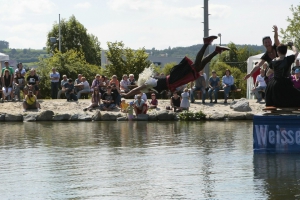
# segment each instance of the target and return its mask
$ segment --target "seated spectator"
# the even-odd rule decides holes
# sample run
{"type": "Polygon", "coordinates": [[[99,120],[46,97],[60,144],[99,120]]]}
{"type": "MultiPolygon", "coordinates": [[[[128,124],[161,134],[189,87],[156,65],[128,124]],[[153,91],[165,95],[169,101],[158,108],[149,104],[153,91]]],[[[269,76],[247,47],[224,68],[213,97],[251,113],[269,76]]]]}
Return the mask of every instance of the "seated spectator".
{"type": "Polygon", "coordinates": [[[296,70],[295,68],[295,73],[296,74],[292,75],[292,81],[294,85],[295,88],[299,90],[300,90],[300,78],[299,80],[300,76],[300,70],[298,67],[296,70]]]}
{"type": "Polygon", "coordinates": [[[25,86],[25,80],[23,76],[20,75],[22,74],[18,71],[17,71],[14,80],[15,78],[14,82],[15,92],[15,100],[17,101],[21,99],[20,96],[20,90],[21,92],[22,90],[24,95],[24,91],[23,91],[25,86]]]}
{"type": "Polygon", "coordinates": [[[181,101],[180,106],[181,110],[189,110],[190,105],[189,102],[189,96],[190,96],[188,88],[185,88],[183,93],[181,95],[181,101]]]}
{"type": "Polygon", "coordinates": [[[147,100],[147,95],[145,93],[141,92],[140,93],[140,94],[134,96],[135,101],[136,100],[138,95],[142,96],[141,97],[141,99],[143,99],[146,104],[147,100]]]}
{"type": "Polygon", "coordinates": [[[19,72],[21,76],[21,77],[25,78],[26,71],[23,67],[22,63],[18,63],[17,65],[17,69],[15,70],[15,74],[17,74],[19,72]]]}
{"type": "Polygon", "coordinates": [[[91,92],[89,83],[88,82],[85,77],[82,77],[81,80],[83,81],[78,84],[77,83],[77,87],[82,87],[82,88],[81,90],[77,92],[77,99],[80,99],[82,93],[89,93],[91,92]]]}
{"type": "Polygon", "coordinates": [[[28,108],[29,109],[38,109],[38,112],[40,108],[40,104],[38,102],[36,97],[31,90],[29,90],[27,95],[26,95],[24,100],[23,103],[23,108],[24,110],[22,111],[26,112],[28,108]]]}
{"type": "Polygon", "coordinates": [[[181,111],[180,105],[181,101],[181,99],[176,90],[174,93],[173,91],[173,96],[171,97],[170,102],[171,108],[173,108],[174,112],[181,111]]]}
{"type": "Polygon", "coordinates": [[[120,109],[121,107],[121,112],[127,112],[127,109],[129,105],[123,97],[121,100],[120,109]]]}
{"type": "Polygon", "coordinates": [[[78,85],[82,82],[82,74],[78,74],[78,78],[77,79],[76,78],[74,82],[75,90],[75,94],[77,94],[81,89],[82,91],[83,87],[82,85],[78,85]]]}
{"type": "Polygon", "coordinates": [[[265,92],[266,86],[267,86],[265,80],[265,71],[264,69],[260,69],[260,73],[256,78],[255,87],[254,85],[253,91],[255,96],[257,100],[257,102],[263,101],[262,100],[262,96],[261,92],[265,92]]]}
{"type": "Polygon", "coordinates": [[[67,98],[67,101],[72,101],[72,100],[76,101],[78,100],[74,90],[75,90],[74,86],[73,81],[70,77],[68,81],[68,82],[64,84],[65,94],[67,98]]]}
{"type": "Polygon", "coordinates": [[[104,111],[108,111],[113,110],[116,106],[114,100],[115,98],[113,92],[112,94],[112,89],[110,85],[108,87],[107,85],[107,90],[102,96],[102,104],[100,106],[100,110],[104,111]]]}
{"type": "Polygon", "coordinates": [[[92,83],[91,87],[92,91],[94,88],[99,88],[102,84],[101,78],[99,74],[98,73],[95,77],[95,78],[92,83]]]}
{"type": "Polygon", "coordinates": [[[129,74],[129,79],[128,79],[130,83],[130,85],[136,85],[136,82],[133,74],[129,74]]]}
{"type": "Polygon", "coordinates": [[[94,87],[93,94],[92,93],[91,103],[88,107],[83,109],[83,111],[88,111],[86,110],[92,111],[93,108],[100,106],[101,102],[101,93],[99,91],[98,87],[94,87]]]}
{"type": "Polygon", "coordinates": [[[152,93],[151,96],[151,101],[149,101],[149,108],[152,109],[157,108],[158,102],[156,98],[156,97],[155,93],[152,93]]]}
{"type": "Polygon", "coordinates": [[[298,69],[300,69],[300,66],[298,58],[297,60],[296,58],[295,65],[296,66],[292,67],[292,75],[296,74],[295,73],[295,70],[298,69]]]}
{"type": "Polygon", "coordinates": [[[4,75],[2,77],[2,86],[3,84],[2,91],[2,96],[1,100],[3,103],[6,98],[8,99],[6,100],[13,99],[12,88],[12,79],[10,73],[11,72],[7,69],[4,70],[4,75]]]}
{"type": "Polygon", "coordinates": [[[141,114],[146,114],[147,112],[147,105],[143,99],[142,100],[141,95],[137,95],[137,98],[134,103],[134,107],[135,113],[136,115],[141,114]]]}
{"type": "Polygon", "coordinates": [[[129,82],[128,78],[126,74],[124,74],[120,83],[120,90],[123,94],[125,91],[125,93],[129,92],[130,88],[129,90],[128,85],[130,85],[130,80],[129,82]]]}
{"type": "Polygon", "coordinates": [[[111,85],[112,90],[111,88],[111,90],[114,95],[114,101],[116,106],[120,107],[121,99],[121,97],[120,92],[121,94],[119,87],[117,87],[113,82],[111,85]]]}
{"type": "Polygon", "coordinates": [[[109,82],[109,85],[112,85],[113,84],[117,86],[118,87],[120,87],[119,81],[117,80],[117,76],[115,75],[114,74],[109,82]]]}
{"type": "Polygon", "coordinates": [[[209,79],[209,87],[208,94],[210,99],[210,103],[215,103],[217,103],[220,81],[219,77],[216,75],[216,71],[213,70],[212,72],[212,76],[209,79]],[[214,93],[214,98],[215,98],[214,102],[212,100],[212,93],[214,93]]]}
{"type": "Polygon", "coordinates": [[[231,87],[234,83],[234,79],[229,69],[226,69],[225,72],[225,74],[222,78],[222,84],[224,91],[224,103],[227,103],[227,99],[229,98],[229,94],[231,90],[231,87]]]}
{"type": "Polygon", "coordinates": [[[30,72],[29,76],[26,78],[26,82],[24,90],[27,95],[27,91],[31,90],[35,95],[36,97],[38,96],[39,88],[38,86],[39,82],[39,78],[36,74],[35,69],[31,69],[30,72]]]}
{"type": "Polygon", "coordinates": [[[61,90],[59,90],[57,95],[57,99],[60,99],[61,98],[61,94],[64,93],[65,93],[65,91],[64,84],[68,82],[68,79],[66,75],[63,75],[63,79],[61,81],[61,85],[60,83],[61,87],[61,90]]]}
{"type": "Polygon", "coordinates": [[[100,93],[103,95],[106,91],[106,86],[109,85],[109,81],[107,79],[103,74],[102,76],[100,76],[101,85],[100,86],[100,93]]]}

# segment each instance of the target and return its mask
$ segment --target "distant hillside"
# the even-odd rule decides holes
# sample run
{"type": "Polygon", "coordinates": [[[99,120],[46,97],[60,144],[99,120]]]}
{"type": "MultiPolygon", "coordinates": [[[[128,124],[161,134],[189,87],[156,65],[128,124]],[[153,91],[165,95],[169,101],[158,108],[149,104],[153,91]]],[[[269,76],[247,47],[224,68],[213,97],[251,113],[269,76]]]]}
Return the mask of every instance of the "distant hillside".
{"type": "MultiPolygon", "coordinates": [[[[146,52],[153,56],[172,57],[179,58],[177,57],[182,58],[185,56],[187,56],[191,58],[191,59],[195,59],[196,55],[203,45],[202,44],[199,44],[195,45],[187,47],[175,47],[173,48],[169,47],[168,49],[160,50],[156,50],[155,48],[149,49],[151,50],[146,50],[146,52]]],[[[258,51],[262,52],[265,51],[265,50],[264,46],[250,45],[236,45],[237,48],[241,48],[245,47],[245,46],[254,51],[258,51]]],[[[212,52],[215,48],[215,46],[209,46],[209,51],[212,52]]]]}
{"type": "Polygon", "coordinates": [[[3,49],[2,52],[9,55],[10,60],[15,60],[18,62],[27,63],[36,62],[40,60],[38,59],[40,56],[45,57],[49,57],[49,55],[46,50],[38,49],[39,50],[31,49],[3,49]]]}

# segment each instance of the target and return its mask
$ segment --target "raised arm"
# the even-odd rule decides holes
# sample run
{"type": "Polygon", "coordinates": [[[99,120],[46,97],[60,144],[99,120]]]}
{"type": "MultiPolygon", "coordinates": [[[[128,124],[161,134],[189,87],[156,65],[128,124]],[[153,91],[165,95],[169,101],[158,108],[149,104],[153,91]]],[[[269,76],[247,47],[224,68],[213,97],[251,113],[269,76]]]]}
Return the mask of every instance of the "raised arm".
{"type": "Polygon", "coordinates": [[[274,33],[274,42],[277,47],[280,43],[278,36],[278,28],[275,24],[273,27],[274,33]]]}

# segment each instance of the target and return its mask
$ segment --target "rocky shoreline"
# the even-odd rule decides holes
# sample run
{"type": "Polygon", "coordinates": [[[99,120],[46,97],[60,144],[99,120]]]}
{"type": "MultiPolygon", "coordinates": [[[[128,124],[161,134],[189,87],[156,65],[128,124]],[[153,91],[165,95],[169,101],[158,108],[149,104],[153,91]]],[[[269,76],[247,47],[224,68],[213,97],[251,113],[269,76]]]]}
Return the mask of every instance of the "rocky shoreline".
{"type": "MultiPolygon", "coordinates": [[[[105,111],[100,111],[99,109],[95,109],[92,111],[83,111],[83,108],[90,104],[90,100],[81,99],[77,102],[68,102],[64,99],[58,99],[56,100],[39,100],[42,109],[40,111],[34,110],[28,110],[27,112],[23,112],[22,106],[22,102],[5,102],[0,105],[0,121],[11,122],[23,122],[46,121],[127,121],[127,113],[122,113],[118,108],[111,112],[105,111]]],[[[203,104],[199,100],[192,104],[189,111],[194,113],[201,111],[206,115],[206,119],[191,119],[194,120],[253,120],[253,115],[261,113],[263,108],[265,107],[264,103],[256,103],[256,100],[240,99],[226,104],[220,102],[216,104],[209,103],[203,104]]],[[[169,105],[169,100],[158,100],[159,104],[158,108],[149,110],[147,114],[139,115],[133,120],[142,121],[170,121],[179,120],[179,113],[164,109],[169,105]]]]}

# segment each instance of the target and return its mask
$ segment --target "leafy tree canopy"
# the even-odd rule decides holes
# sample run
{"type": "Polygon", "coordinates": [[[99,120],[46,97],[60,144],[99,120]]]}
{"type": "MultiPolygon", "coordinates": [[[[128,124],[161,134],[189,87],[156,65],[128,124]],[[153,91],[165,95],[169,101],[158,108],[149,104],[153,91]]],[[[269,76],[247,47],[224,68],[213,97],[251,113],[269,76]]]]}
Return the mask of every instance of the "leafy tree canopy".
{"type": "Polygon", "coordinates": [[[107,42],[108,47],[108,51],[106,53],[109,63],[106,67],[105,71],[107,75],[111,75],[115,74],[118,78],[122,77],[123,74],[134,74],[136,78],[144,69],[144,68],[149,67],[151,63],[147,60],[148,58],[148,54],[146,53],[144,48],[138,50],[134,50],[125,46],[123,42],[107,42]]]}
{"type": "MultiPolygon", "coordinates": [[[[78,21],[76,19],[74,15],[67,20],[62,19],[60,23],[61,29],[61,52],[64,53],[72,49],[82,52],[87,63],[100,66],[101,64],[101,52],[100,43],[97,37],[91,34],[87,34],[87,29],[78,21]]],[[[48,34],[47,39],[47,44],[46,42],[48,52],[58,52],[53,50],[58,50],[59,46],[58,41],[55,43],[51,43],[50,37],[54,37],[59,38],[59,24],[55,23],[52,29],[48,34]]]]}

